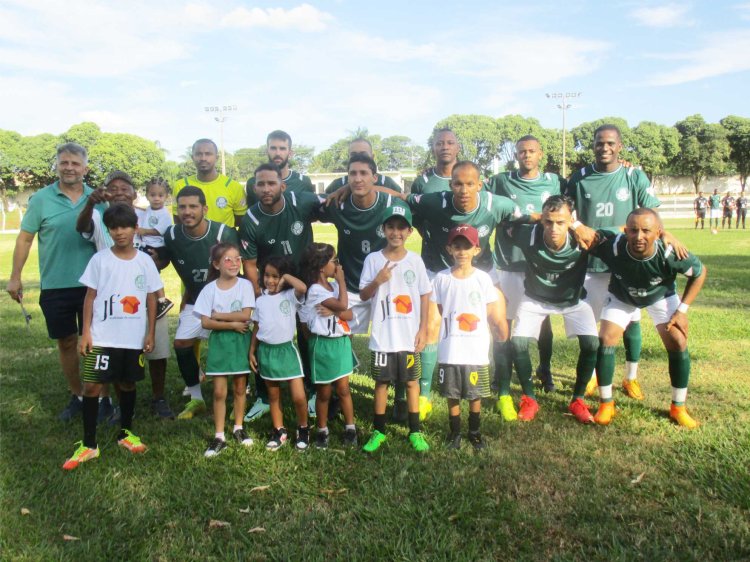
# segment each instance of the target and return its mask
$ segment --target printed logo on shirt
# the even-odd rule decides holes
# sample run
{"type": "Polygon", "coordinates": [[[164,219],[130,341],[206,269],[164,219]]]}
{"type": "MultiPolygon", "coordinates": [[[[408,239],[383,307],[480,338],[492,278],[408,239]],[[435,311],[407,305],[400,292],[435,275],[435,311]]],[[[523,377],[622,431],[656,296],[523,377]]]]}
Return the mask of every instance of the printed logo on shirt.
{"type": "Polygon", "coordinates": [[[397,295],[393,300],[395,307],[397,312],[404,314],[408,314],[412,312],[413,306],[410,296],[406,295],[397,295]]]}
{"type": "Polygon", "coordinates": [[[378,226],[376,229],[376,235],[380,238],[385,238],[384,230],[382,225],[378,225],[378,226]]]}
{"type": "Polygon", "coordinates": [[[291,313],[291,306],[288,300],[284,299],[279,304],[279,310],[281,314],[288,317],[291,313]]]}
{"type": "Polygon", "coordinates": [[[477,291],[471,291],[468,296],[468,300],[470,304],[474,305],[478,305],[481,301],[481,296],[479,292],[477,291]]]}
{"type": "Polygon", "coordinates": [[[146,282],[145,277],[144,275],[137,275],[134,281],[136,288],[140,290],[145,290],[146,286],[146,282]]]}
{"type": "Polygon", "coordinates": [[[123,313],[133,315],[138,313],[139,307],[141,303],[135,296],[126,296],[119,301],[123,308],[123,313]]]}
{"type": "Polygon", "coordinates": [[[291,232],[295,235],[299,235],[303,232],[304,226],[302,222],[300,221],[296,221],[292,224],[291,228],[291,232]]]}
{"type": "Polygon", "coordinates": [[[158,225],[158,217],[154,215],[150,215],[152,216],[149,216],[148,223],[150,227],[154,227],[158,225]]]}
{"type": "Polygon", "coordinates": [[[459,330],[465,332],[472,332],[476,330],[478,326],[480,319],[476,315],[469,313],[462,313],[456,317],[458,324],[459,330]]]}
{"type": "Polygon", "coordinates": [[[657,276],[658,277],[653,278],[649,281],[652,286],[655,286],[661,283],[662,283],[663,279],[662,278],[657,276]]]}
{"type": "Polygon", "coordinates": [[[626,201],[630,198],[630,194],[629,190],[625,187],[620,187],[616,192],[616,196],[617,200],[622,202],[626,201]]]}
{"type": "Polygon", "coordinates": [[[487,236],[490,234],[490,230],[489,226],[485,225],[483,225],[479,227],[478,232],[479,237],[482,238],[487,236]]]}
{"type": "Polygon", "coordinates": [[[222,209],[227,207],[228,203],[227,199],[225,197],[221,196],[216,199],[215,203],[217,208],[222,209]]]}
{"type": "Polygon", "coordinates": [[[237,299],[233,301],[232,302],[230,306],[230,312],[237,312],[242,310],[242,304],[240,300],[237,299]]]}

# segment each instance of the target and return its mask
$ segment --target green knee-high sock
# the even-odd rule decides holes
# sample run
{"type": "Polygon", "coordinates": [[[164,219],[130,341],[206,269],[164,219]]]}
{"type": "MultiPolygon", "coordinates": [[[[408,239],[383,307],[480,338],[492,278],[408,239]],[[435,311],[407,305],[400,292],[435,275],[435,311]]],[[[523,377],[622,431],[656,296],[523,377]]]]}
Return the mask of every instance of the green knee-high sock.
{"type": "Polygon", "coordinates": [[[434,369],[437,362],[437,344],[427,344],[421,354],[422,375],[420,381],[420,396],[430,398],[430,393],[434,369]]]}
{"type": "Polygon", "coordinates": [[[597,352],[596,361],[596,369],[599,386],[606,386],[611,385],[614,377],[615,359],[615,352],[616,348],[613,346],[604,346],[600,345],[597,352]]]}
{"type": "Polygon", "coordinates": [[[531,379],[532,369],[529,351],[529,338],[523,337],[515,337],[511,339],[511,343],[513,350],[513,356],[517,374],[523,393],[528,396],[535,398],[534,387],[531,379]]]}
{"type": "MultiPolygon", "coordinates": [[[[595,336],[578,336],[580,350],[576,370],[576,379],[574,387],[574,398],[583,398],[587,384],[590,379],[590,374],[597,363],[597,351],[599,348],[599,339],[595,336]]],[[[612,367],[614,370],[614,362],[612,362],[612,367]]]]}
{"type": "Polygon", "coordinates": [[[512,349],[508,340],[501,342],[494,342],[493,347],[493,351],[495,367],[495,379],[501,396],[510,394],[510,388],[512,372],[512,349]]]}
{"type": "Polygon", "coordinates": [[[550,371],[551,367],[551,362],[553,342],[553,333],[552,331],[550,317],[548,316],[543,322],[541,326],[538,342],[539,362],[539,368],[544,371],[550,371]]]}
{"type": "Polygon", "coordinates": [[[180,373],[185,383],[189,387],[191,387],[199,384],[199,365],[192,347],[182,348],[175,347],[175,353],[180,373]]]}
{"type": "Polygon", "coordinates": [[[669,374],[672,387],[680,389],[687,388],[689,380],[691,366],[689,354],[687,349],[683,351],[668,351],[669,374]]]}
{"type": "Polygon", "coordinates": [[[640,359],[642,347],[642,335],[640,322],[631,322],[627,327],[623,335],[623,340],[625,349],[626,361],[637,363],[640,359]]]}

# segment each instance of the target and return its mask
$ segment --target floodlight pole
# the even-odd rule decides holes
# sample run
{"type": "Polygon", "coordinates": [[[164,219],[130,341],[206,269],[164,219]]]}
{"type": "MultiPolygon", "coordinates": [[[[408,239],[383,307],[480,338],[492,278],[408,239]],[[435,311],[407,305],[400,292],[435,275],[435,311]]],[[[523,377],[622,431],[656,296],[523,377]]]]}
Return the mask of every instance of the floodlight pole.
{"type": "Polygon", "coordinates": [[[224,146],[224,123],[227,118],[224,114],[226,112],[237,111],[237,105],[223,105],[221,106],[208,106],[204,107],[204,111],[211,113],[218,113],[218,116],[214,116],[215,121],[219,122],[220,130],[220,141],[219,146],[221,158],[221,163],[222,175],[226,175],[225,153],[224,146]]]}
{"type": "Polygon", "coordinates": [[[546,97],[552,99],[559,99],[562,101],[557,106],[557,108],[562,110],[562,159],[561,174],[563,178],[567,177],[566,154],[566,111],[573,106],[567,102],[567,99],[581,97],[581,92],[556,92],[554,93],[545,93],[546,97]]]}

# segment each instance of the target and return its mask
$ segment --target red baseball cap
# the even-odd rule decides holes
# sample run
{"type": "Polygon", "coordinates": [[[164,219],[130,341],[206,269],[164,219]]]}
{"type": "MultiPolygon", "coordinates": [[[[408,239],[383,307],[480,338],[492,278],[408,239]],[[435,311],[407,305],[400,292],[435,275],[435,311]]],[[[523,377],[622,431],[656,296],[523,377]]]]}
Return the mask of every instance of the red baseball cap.
{"type": "Polygon", "coordinates": [[[467,239],[473,247],[479,247],[479,236],[476,228],[467,224],[459,224],[451,229],[448,236],[447,244],[450,245],[457,237],[463,237],[467,239]]]}

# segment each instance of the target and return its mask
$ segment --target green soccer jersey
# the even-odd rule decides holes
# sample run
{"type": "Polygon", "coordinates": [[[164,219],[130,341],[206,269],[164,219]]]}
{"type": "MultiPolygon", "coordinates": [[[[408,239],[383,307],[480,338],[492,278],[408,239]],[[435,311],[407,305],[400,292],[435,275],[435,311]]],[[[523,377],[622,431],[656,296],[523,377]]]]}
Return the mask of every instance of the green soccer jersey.
{"type": "MultiPolygon", "coordinates": [[[[563,187],[562,179],[558,175],[551,173],[541,173],[534,179],[525,179],[519,176],[518,172],[504,172],[491,177],[486,186],[491,193],[510,198],[520,209],[523,214],[541,213],[543,203],[550,195],[559,195],[563,187]]],[[[501,269],[509,271],[525,271],[525,262],[524,253],[508,239],[507,230],[498,227],[495,238],[495,249],[494,254],[495,264],[501,269]]],[[[516,227],[529,229],[533,228],[527,225],[516,227]]]]}
{"type": "MultiPolygon", "coordinates": [[[[375,186],[384,187],[398,192],[402,192],[402,188],[391,178],[382,174],[376,174],[376,179],[375,186]]],[[[326,195],[333,193],[348,183],[348,176],[345,175],[332,181],[325,190],[326,195]]]]}
{"type": "MultiPolygon", "coordinates": [[[[621,227],[625,225],[628,214],[638,207],[656,208],[661,202],[653,195],[648,178],[643,171],[632,167],[628,168],[621,166],[615,171],[608,173],[598,172],[592,164],[575,172],[566,183],[566,192],[575,202],[577,219],[590,228],[619,232],[621,227]]],[[[592,256],[589,261],[589,272],[608,272],[607,266],[600,260],[592,256]]]]}
{"type": "Polygon", "coordinates": [[[206,284],[207,277],[210,266],[210,257],[211,249],[216,243],[225,242],[240,245],[236,230],[222,223],[206,219],[208,226],[206,233],[200,238],[194,238],[185,233],[183,225],[179,224],[173,225],[165,232],[164,239],[166,253],[187,291],[188,295],[187,304],[194,304],[200,292],[206,284]]]}
{"type": "Polygon", "coordinates": [[[657,238],[655,252],[651,257],[644,259],[632,257],[627,248],[627,240],[625,235],[608,233],[607,238],[591,251],[609,266],[611,274],[608,290],[621,301],[642,308],[677,293],[675,280],[678,272],[690,277],[697,277],[701,275],[703,267],[701,261],[690,253],[686,259],[681,260],[676,256],[672,246],[665,246],[661,240],[657,238]]]}
{"type": "Polygon", "coordinates": [[[720,209],[721,205],[721,199],[720,195],[711,195],[709,198],[709,207],[712,209],[720,209]]]}
{"type": "Polygon", "coordinates": [[[580,249],[570,235],[564,247],[557,251],[550,249],[544,241],[544,228],[539,224],[531,226],[514,227],[510,229],[504,229],[508,241],[525,255],[525,278],[524,282],[525,294],[538,301],[562,307],[572,306],[578,303],[585,293],[583,286],[588,262],[588,254],[580,249]]]}
{"type": "Polygon", "coordinates": [[[411,193],[408,197],[409,205],[416,216],[429,217],[429,222],[423,222],[424,227],[422,251],[422,257],[428,270],[436,273],[452,265],[452,259],[446,249],[449,230],[459,224],[469,224],[477,229],[482,252],[474,259],[475,267],[489,272],[493,266],[490,245],[491,234],[498,224],[521,216],[520,210],[510,199],[492,194],[485,190],[478,193],[479,200],[475,209],[467,213],[459,212],[453,204],[453,195],[450,191],[415,195],[411,193]]]}
{"type": "MultiPolygon", "coordinates": [[[[290,170],[289,175],[281,180],[286,184],[286,193],[298,193],[307,192],[313,194],[317,193],[309,177],[297,171],[290,170]]],[[[246,184],[246,198],[248,208],[257,203],[258,199],[254,191],[255,177],[250,177],[246,184]]]]}
{"type": "Polygon", "coordinates": [[[284,206],[278,213],[271,215],[263,211],[259,202],[249,208],[240,225],[241,256],[245,260],[255,259],[259,262],[270,256],[289,256],[296,266],[304,249],[313,242],[311,223],[317,219],[317,213],[322,201],[317,195],[304,192],[300,193],[285,191],[283,195],[284,206]]]}
{"type": "Polygon", "coordinates": [[[338,206],[331,205],[322,209],[320,218],[321,222],[329,222],[336,226],[338,234],[338,257],[344,270],[347,290],[359,294],[359,282],[365,259],[369,253],[383,249],[386,245],[382,225],[385,209],[391,206],[406,206],[403,202],[386,194],[378,192],[375,202],[368,209],[361,209],[355,205],[351,196],[338,206]]]}
{"type": "Polygon", "coordinates": [[[423,194],[447,191],[450,191],[450,185],[451,177],[439,176],[434,168],[430,168],[416,178],[412,184],[410,193],[415,194],[423,194]]]}

